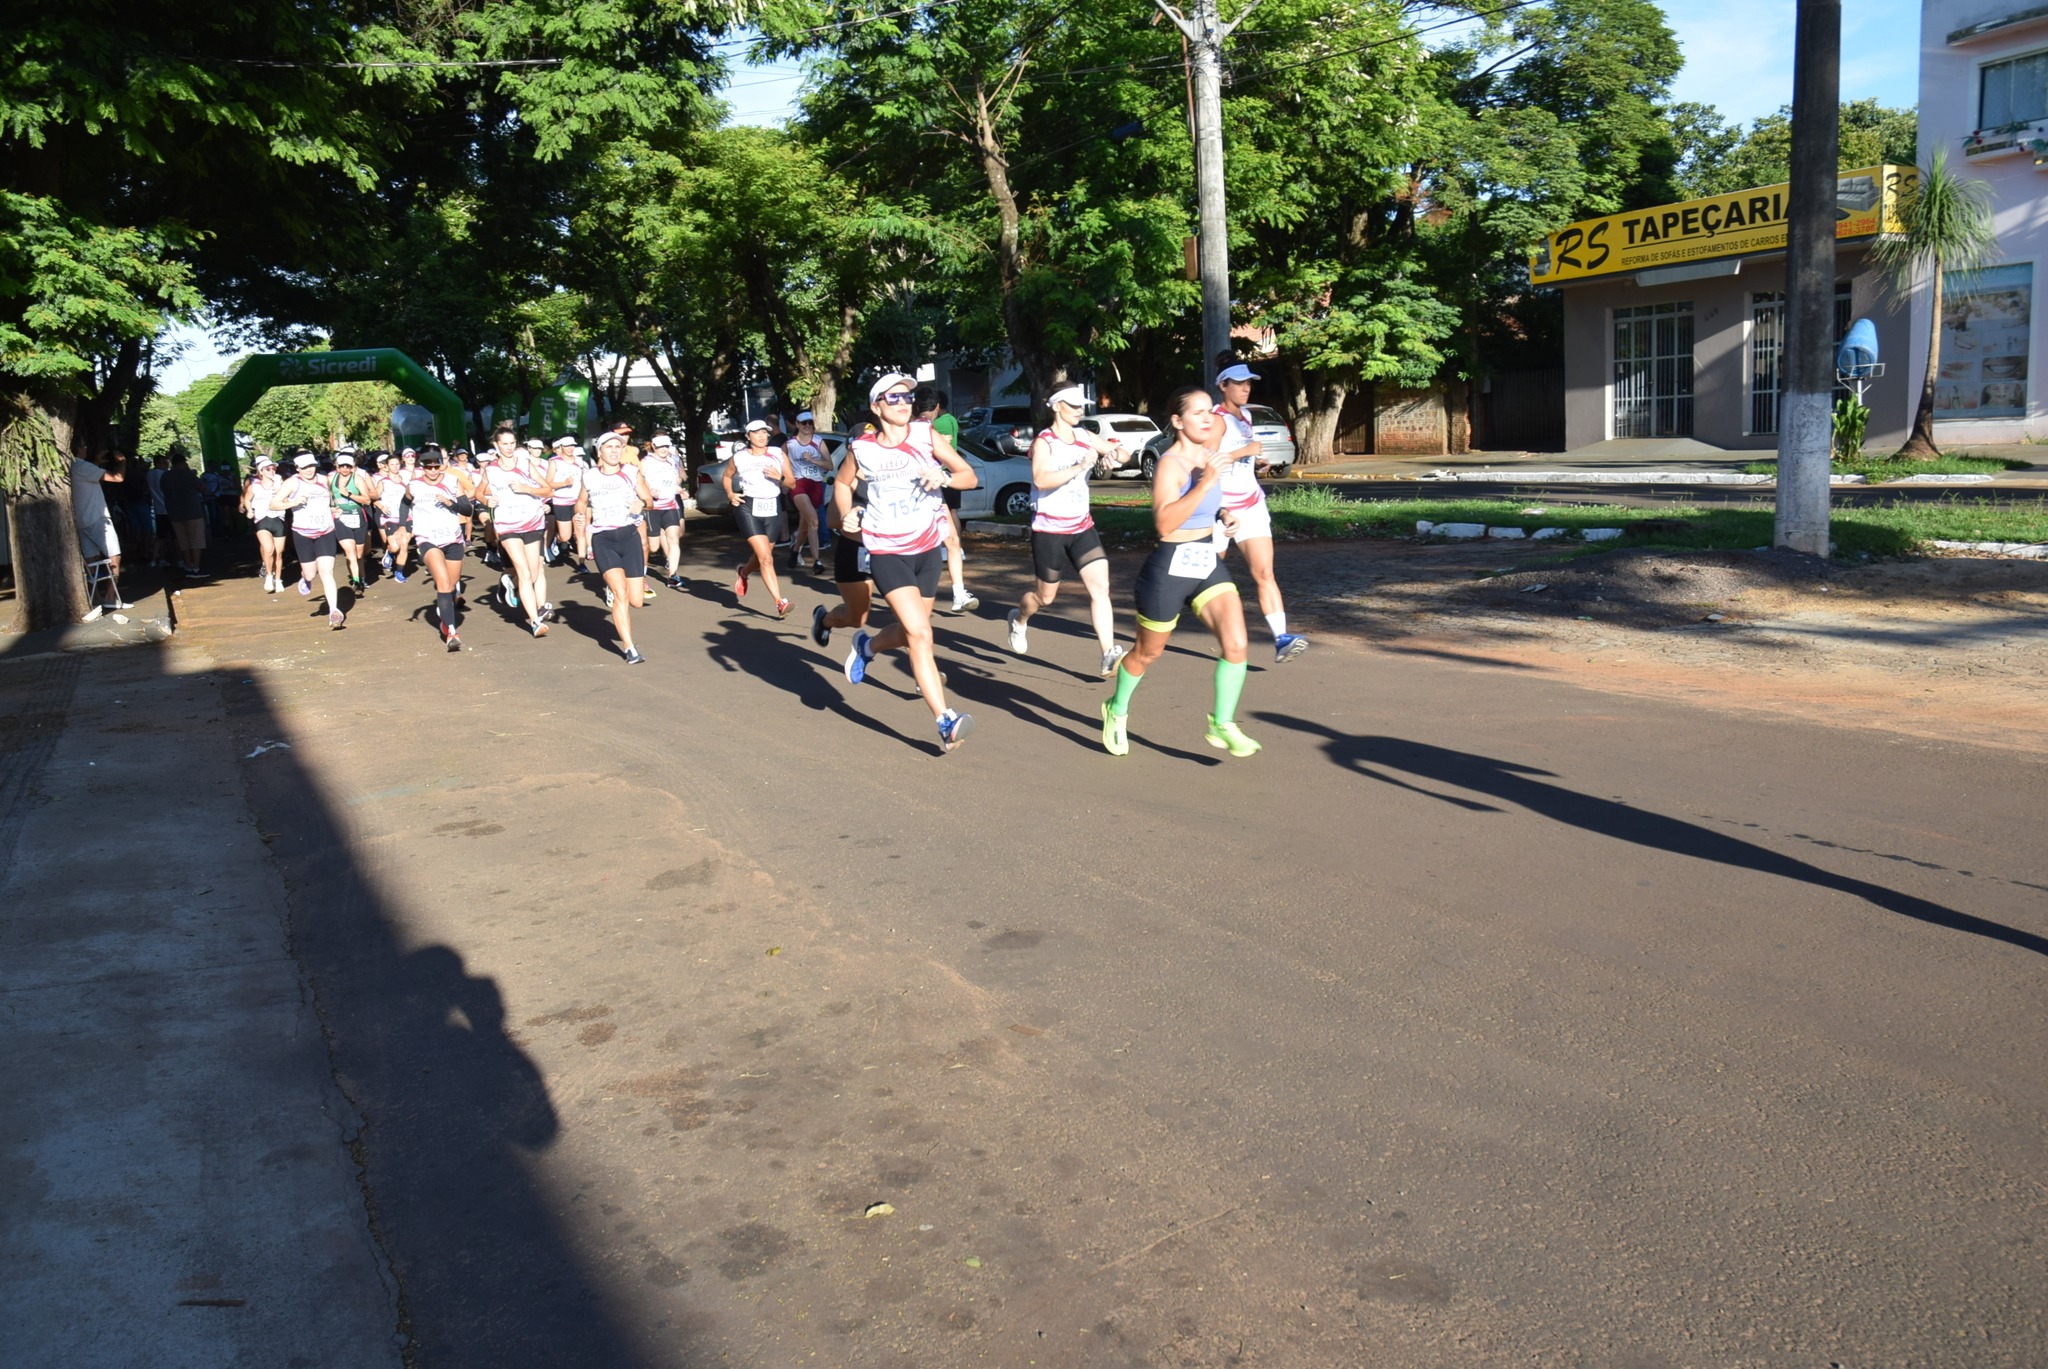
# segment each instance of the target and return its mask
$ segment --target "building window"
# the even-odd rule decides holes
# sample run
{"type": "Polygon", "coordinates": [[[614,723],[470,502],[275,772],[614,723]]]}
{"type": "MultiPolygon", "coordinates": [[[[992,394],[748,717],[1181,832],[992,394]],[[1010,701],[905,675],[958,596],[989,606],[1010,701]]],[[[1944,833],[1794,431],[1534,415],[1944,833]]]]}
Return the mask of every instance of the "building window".
{"type": "MultiPolygon", "coordinates": [[[[1781,391],[1781,361],[1785,335],[1784,306],[1785,295],[1780,292],[1759,292],[1752,295],[1749,343],[1749,434],[1776,434],[1779,430],[1779,403],[1781,391]]],[[[1833,339],[1838,347],[1853,322],[1853,295],[1850,281],[1837,281],[1833,312],[1833,339]]]]}
{"type": "Polygon", "coordinates": [[[1938,375],[1933,404],[1936,419],[2025,418],[2028,410],[2033,265],[2028,262],[1950,273],[1944,282],[1938,375]]]}
{"type": "Polygon", "coordinates": [[[1694,355],[1694,319],[1692,302],[1685,302],[1617,309],[1614,313],[1614,392],[1613,433],[1616,438],[1689,437],[1693,430],[1694,355]]]}
{"type": "Polygon", "coordinates": [[[2037,121],[2048,115],[2048,51],[1984,65],[1980,73],[1980,98],[1977,128],[1994,129],[2037,121]]]}

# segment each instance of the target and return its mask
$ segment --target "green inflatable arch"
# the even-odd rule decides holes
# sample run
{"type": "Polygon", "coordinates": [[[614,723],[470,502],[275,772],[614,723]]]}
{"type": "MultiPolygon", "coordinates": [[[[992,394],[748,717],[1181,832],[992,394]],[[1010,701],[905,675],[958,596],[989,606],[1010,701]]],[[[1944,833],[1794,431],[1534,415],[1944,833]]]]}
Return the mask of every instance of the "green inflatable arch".
{"type": "Polygon", "coordinates": [[[358,381],[384,381],[431,412],[436,440],[448,446],[462,441],[465,434],[464,409],[458,398],[406,355],[392,348],[256,355],[246,359],[220,391],[199,411],[197,422],[204,466],[239,468],[234,438],[234,425],[268,389],[280,386],[358,381]]]}

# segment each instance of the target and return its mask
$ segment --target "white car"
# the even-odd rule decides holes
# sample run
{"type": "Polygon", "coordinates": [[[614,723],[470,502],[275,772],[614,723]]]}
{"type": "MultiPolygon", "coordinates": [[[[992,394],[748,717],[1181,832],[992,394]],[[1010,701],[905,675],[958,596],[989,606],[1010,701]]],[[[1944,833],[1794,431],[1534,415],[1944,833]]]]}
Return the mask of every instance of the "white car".
{"type": "Polygon", "coordinates": [[[1162,430],[1153,419],[1144,415],[1112,412],[1087,415],[1076,425],[1090,430],[1106,439],[1121,441],[1125,451],[1125,463],[1112,475],[1137,477],[1141,472],[1142,457],[1147,446],[1160,436],[1162,430]]]}
{"type": "MultiPolygon", "coordinates": [[[[975,489],[961,492],[961,517],[966,518],[986,518],[999,514],[1024,515],[1030,512],[1031,475],[1028,454],[996,460],[972,451],[960,450],[960,454],[975,470],[980,482],[975,489]]],[[[702,466],[696,475],[695,504],[701,512],[725,515],[730,523],[730,507],[721,484],[727,460],[721,459],[702,466]]],[[[821,433],[830,448],[834,468],[843,454],[847,434],[821,433]]]]}

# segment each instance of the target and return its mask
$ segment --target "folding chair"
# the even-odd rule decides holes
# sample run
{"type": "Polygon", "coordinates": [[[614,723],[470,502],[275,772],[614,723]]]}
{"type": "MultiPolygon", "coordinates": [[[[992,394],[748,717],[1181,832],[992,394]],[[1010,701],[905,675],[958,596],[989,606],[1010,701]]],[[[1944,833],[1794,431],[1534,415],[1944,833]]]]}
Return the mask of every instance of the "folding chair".
{"type": "Polygon", "coordinates": [[[84,565],[89,606],[123,608],[110,560],[106,558],[87,559],[84,565]],[[100,592],[103,587],[107,591],[109,603],[100,605],[100,592]]]}

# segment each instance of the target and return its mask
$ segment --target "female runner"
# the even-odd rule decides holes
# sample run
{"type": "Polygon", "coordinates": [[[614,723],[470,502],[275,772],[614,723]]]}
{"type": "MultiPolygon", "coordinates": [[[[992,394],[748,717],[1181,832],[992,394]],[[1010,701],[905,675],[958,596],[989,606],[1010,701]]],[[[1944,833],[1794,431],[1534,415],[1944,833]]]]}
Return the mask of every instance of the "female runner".
{"type": "Polygon", "coordinates": [[[867,482],[868,502],[860,533],[869,555],[871,579],[894,613],[896,622],[876,635],[858,630],[844,668],[850,682],[861,683],[876,653],[907,648],[916,681],[937,722],[942,749],[950,752],[972,731],[973,719],[948,707],[933,652],[931,618],[940,579],[940,555],[949,525],[941,489],[973,489],[979,479],[946,437],[910,417],[914,378],[893,372],[876,381],[869,394],[877,427],[850,442],[836,479],[849,497],[857,481],[867,482]]]}
{"type": "Polygon", "coordinates": [[[282,564],[286,539],[286,528],[282,510],[276,508],[274,501],[281,496],[282,486],[274,461],[269,456],[259,456],[246,486],[241,504],[241,511],[254,525],[259,548],[265,591],[273,594],[282,590],[282,564]]]}
{"type": "Polygon", "coordinates": [[[567,551],[563,553],[580,574],[589,556],[587,516],[581,506],[585,469],[576,437],[565,434],[554,440],[547,470],[554,491],[550,497],[550,510],[554,525],[554,537],[549,549],[551,558],[558,547],[566,545],[567,551]]]}
{"type": "Polygon", "coordinates": [[[507,605],[525,610],[529,632],[537,639],[548,635],[545,569],[540,545],[546,526],[546,501],[554,487],[530,462],[510,425],[501,426],[492,436],[498,459],[486,466],[477,490],[478,498],[491,509],[498,544],[511,568],[499,578],[507,605]]]}
{"type": "Polygon", "coordinates": [[[380,460],[381,471],[376,481],[376,502],[384,550],[380,565],[399,583],[406,583],[408,578],[405,567],[410,553],[411,532],[406,516],[407,478],[402,472],[401,457],[384,452],[380,460]]]}
{"type": "Polygon", "coordinates": [[[819,521],[825,510],[825,486],[832,478],[826,446],[816,432],[814,414],[809,410],[802,410],[796,416],[797,433],[787,441],[785,450],[794,470],[795,479],[793,499],[799,523],[792,559],[796,568],[803,568],[805,547],[809,552],[810,569],[814,575],[821,569],[819,521]]]}
{"type": "Polygon", "coordinates": [[[750,547],[750,557],[738,568],[734,585],[736,599],[746,595],[750,573],[757,568],[774,601],[777,618],[786,617],[791,605],[781,594],[773,563],[773,547],[781,537],[782,521],[780,494],[794,485],[793,469],[786,453],[769,447],[770,431],[766,422],[756,419],[746,425],[747,447],[736,453],[727,464],[722,483],[741,532],[750,547]]]}
{"type": "Polygon", "coordinates": [[[662,551],[665,574],[660,578],[671,588],[681,589],[685,586],[680,571],[680,545],[683,533],[683,510],[681,504],[682,466],[670,437],[658,434],[650,440],[649,448],[642,456],[639,469],[654,499],[647,513],[647,528],[651,543],[657,543],[662,551]]]}
{"type": "Polygon", "coordinates": [[[1027,626],[1029,619],[1055,599],[1062,576],[1069,567],[1080,579],[1090,599],[1091,619],[1101,652],[1100,675],[1110,677],[1126,650],[1115,642],[1107,560],[1090,512],[1088,480],[1093,470],[1113,471],[1123,463],[1122,445],[1075,426],[1084,413],[1085,395],[1079,386],[1070,386],[1050,396],[1054,422],[1034,439],[1031,447],[1033,516],[1031,537],[1036,589],[1025,593],[1019,608],[1008,615],[1008,646],[1020,656],[1028,650],[1027,626]]]}
{"type": "Polygon", "coordinates": [[[346,564],[349,587],[359,597],[364,591],[361,560],[369,536],[365,509],[375,498],[374,483],[358,469],[356,454],[352,448],[342,447],[334,456],[336,468],[328,482],[335,511],[337,545],[346,564]]]}
{"type": "Polygon", "coordinates": [[[1216,636],[1221,654],[1215,669],[1213,712],[1209,715],[1206,741],[1236,757],[1254,755],[1261,746],[1238,728],[1233,718],[1246,676],[1247,636],[1238,588],[1219,561],[1213,533],[1218,521],[1229,531],[1236,519],[1223,505],[1222,475],[1225,459],[1217,450],[1227,431],[1206,390],[1191,386],[1175,394],[1170,420],[1179,437],[1159,460],[1153,488],[1154,521],[1162,541],[1148,558],[1136,584],[1137,624],[1136,645],[1118,666],[1114,696],[1103,703],[1103,744],[1112,756],[1128,754],[1127,716],[1130,700],[1149,667],[1163,655],[1184,607],[1192,607],[1216,636]]]}
{"type": "Polygon", "coordinates": [[[642,602],[646,565],[645,544],[634,515],[652,503],[652,493],[638,467],[624,464],[627,443],[616,432],[608,432],[597,439],[597,468],[585,477],[585,494],[589,510],[590,542],[593,559],[604,581],[606,598],[619,639],[624,661],[633,666],[644,662],[631,637],[631,614],[642,602]]]}
{"type": "Polygon", "coordinates": [[[1256,375],[1240,363],[1218,372],[1218,388],[1225,399],[1216,412],[1229,426],[1222,445],[1228,465],[1223,477],[1224,505],[1236,519],[1231,538],[1240,547],[1255,584],[1261,611],[1274,636],[1276,664],[1290,661],[1308,648],[1306,636],[1288,633],[1284,603],[1274,572],[1274,549],[1271,518],[1264,492],[1258,481],[1258,471],[1263,468],[1262,445],[1254,435],[1247,406],[1256,375]]]}
{"type": "Polygon", "coordinates": [[[418,470],[407,491],[412,502],[411,521],[423,564],[434,581],[436,596],[436,621],[448,652],[460,652],[459,625],[461,570],[466,544],[463,521],[464,510],[473,510],[474,487],[462,471],[445,468],[442,448],[430,443],[418,454],[418,470]]]}
{"type": "Polygon", "coordinates": [[[345,621],[334,582],[334,561],[338,551],[334,510],[328,482],[318,474],[315,458],[309,453],[300,453],[294,460],[295,474],[272,501],[272,508],[294,511],[292,519],[293,542],[302,571],[298,589],[302,597],[310,595],[309,577],[317,573],[326,601],[330,628],[340,629],[345,621]]]}

